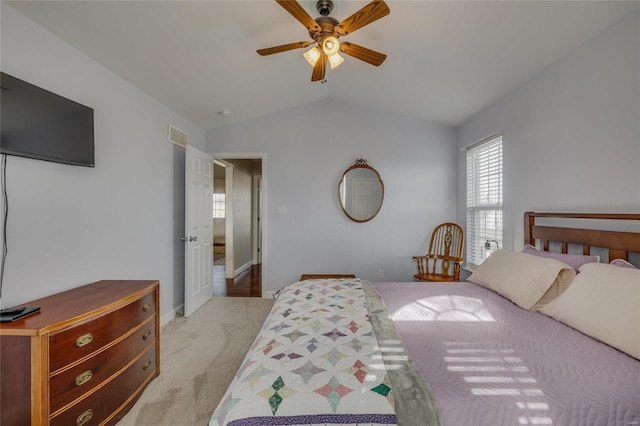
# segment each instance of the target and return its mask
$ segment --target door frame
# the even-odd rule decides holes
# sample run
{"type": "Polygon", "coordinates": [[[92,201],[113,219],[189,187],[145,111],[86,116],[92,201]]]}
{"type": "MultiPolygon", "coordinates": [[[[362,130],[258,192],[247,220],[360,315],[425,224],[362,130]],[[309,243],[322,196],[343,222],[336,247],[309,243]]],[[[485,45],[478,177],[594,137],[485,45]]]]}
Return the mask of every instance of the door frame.
{"type": "Polygon", "coordinates": [[[243,153],[214,152],[209,154],[216,160],[227,160],[240,159],[261,160],[262,164],[262,170],[261,174],[262,178],[262,184],[261,188],[262,198],[261,209],[262,213],[261,220],[262,240],[260,245],[261,249],[261,273],[262,277],[261,282],[261,291],[262,297],[266,297],[265,288],[268,264],[267,259],[267,243],[268,239],[267,228],[267,217],[268,207],[267,194],[267,154],[263,152],[243,153]]]}
{"type": "Polygon", "coordinates": [[[258,207],[254,208],[252,214],[252,224],[253,228],[252,237],[252,262],[254,265],[262,263],[261,256],[262,249],[261,244],[262,244],[261,237],[262,232],[261,225],[263,212],[262,201],[262,175],[253,175],[253,182],[252,201],[253,205],[258,207]]]}
{"type": "MultiPolygon", "coordinates": [[[[235,269],[233,252],[234,254],[233,223],[234,210],[233,205],[233,185],[234,165],[221,159],[213,157],[214,158],[213,163],[225,168],[225,279],[234,279],[234,271],[235,269]]],[[[214,181],[215,179],[215,172],[214,174],[214,181]]]]}

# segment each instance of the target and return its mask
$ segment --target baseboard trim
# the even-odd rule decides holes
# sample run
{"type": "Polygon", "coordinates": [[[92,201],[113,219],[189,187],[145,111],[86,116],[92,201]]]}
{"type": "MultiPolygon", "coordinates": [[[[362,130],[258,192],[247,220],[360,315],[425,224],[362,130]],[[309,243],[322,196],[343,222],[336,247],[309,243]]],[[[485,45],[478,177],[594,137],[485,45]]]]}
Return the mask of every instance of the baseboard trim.
{"type": "Polygon", "coordinates": [[[252,262],[250,261],[246,263],[238,268],[239,269],[234,270],[234,278],[243,272],[251,268],[252,264],[252,262]]]}
{"type": "Polygon", "coordinates": [[[173,310],[162,316],[161,315],[160,322],[160,326],[161,328],[167,324],[172,320],[176,318],[184,315],[184,305],[182,304],[177,307],[173,309],[173,310]]]}

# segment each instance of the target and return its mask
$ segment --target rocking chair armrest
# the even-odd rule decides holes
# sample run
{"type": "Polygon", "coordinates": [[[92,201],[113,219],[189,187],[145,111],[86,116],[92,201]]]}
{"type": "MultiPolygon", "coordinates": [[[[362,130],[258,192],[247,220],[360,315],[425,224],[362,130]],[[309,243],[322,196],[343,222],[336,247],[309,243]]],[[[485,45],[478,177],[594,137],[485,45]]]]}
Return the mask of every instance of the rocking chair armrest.
{"type": "Polygon", "coordinates": [[[418,261],[431,259],[448,260],[458,264],[460,264],[464,263],[464,259],[456,257],[451,256],[435,255],[426,255],[412,256],[413,259],[418,261]]]}
{"type": "Polygon", "coordinates": [[[427,255],[427,257],[432,259],[447,260],[457,263],[462,263],[464,262],[463,258],[461,258],[454,256],[449,256],[434,254],[436,255],[427,255]]]}

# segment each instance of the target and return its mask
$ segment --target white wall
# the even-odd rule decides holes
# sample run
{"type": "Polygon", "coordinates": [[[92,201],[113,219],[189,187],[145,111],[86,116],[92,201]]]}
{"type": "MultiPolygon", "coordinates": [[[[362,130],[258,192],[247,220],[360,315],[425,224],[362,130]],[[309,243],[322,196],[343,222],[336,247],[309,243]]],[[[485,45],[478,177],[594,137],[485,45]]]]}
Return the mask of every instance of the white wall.
{"type": "MultiPolygon", "coordinates": [[[[640,11],[628,16],[537,75],[531,80],[458,128],[458,147],[463,148],[496,132],[503,131],[504,191],[504,243],[506,248],[520,249],[523,245],[523,215],[524,211],[607,212],[640,212],[640,11]]],[[[466,153],[458,153],[458,222],[466,225],[466,153]]]]}
{"type": "MultiPolygon", "coordinates": [[[[297,279],[301,273],[350,272],[378,282],[378,269],[385,269],[384,281],[409,281],[416,268],[410,256],[426,251],[427,237],[435,224],[455,218],[465,224],[465,157],[457,149],[454,129],[400,116],[392,116],[328,99],[239,124],[213,129],[205,132],[2,3],[2,70],[95,109],[96,169],[88,169],[14,157],[8,159],[9,222],[7,235],[9,246],[1,306],[13,305],[101,279],[160,279],[162,315],[183,303],[183,245],[184,151],[166,142],[166,126],[169,122],[190,133],[190,144],[212,153],[265,152],[267,156],[265,213],[266,290],[274,290],[297,279]],[[361,225],[347,219],[338,205],[338,183],[344,170],[361,156],[380,172],[385,185],[385,199],[378,217],[361,225]],[[278,205],[287,207],[287,215],[276,215],[278,205]]],[[[634,13],[590,41],[460,127],[456,135],[459,149],[500,130],[504,133],[505,187],[505,241],[508,248],[522,246],[522,213],[527,210],[639,211],[640,203],[640,13],[634,13]]]]}
{"type": "Polygon", "coordinates": [[[161,314],[169,313],[183,302],[184,247],[179,239],[184,233],[184,150],[167,142],[167,124],[171,123],[190,134],[190,143],[202,149],[204,145],[204,131],[172,112],[152,98],[20,14],[6,4],[1,3],[2,71],[93,108],[95,121],[96,168],[77,167],[9,156],[7,174],[9,208],[8,223],[8,251],[1,306],[14,305],[102,279],[158,279],[161,283],[161,314]]]}
{"type": "Polygon", "coordinates": [[[426,252],[428,235],[436,224],[454,219],[456,214],[455,195],[455,132],[451,128],[401,116],[393,116],[326,99],[304,106],[238,124],[232,124],[207,131],[207,151],[213,153],[266,153],[266,170],[262,173],[266,178],[265,289],[271,291],[297,280],[302,273],[353,273],[362,278],[378,281],[378,269],[384,269],[384,281],[411,281],[416,268],[411,256],[426,252]],[[359,158],[365,158],[381,175],[385,188],[384,202],[378,216],[366,223],[351,222],[343,213],[339,204],[338,184],[343,172],[359,158]],[[277,214],[277,206],[286,206],[286,215],[277,214]]]}
{"type": "Polygon", "coordinates": [[[233,264],[235,269],[234,275],[237,275],[239,269],[251,263],[252,259],[252,195],[253,171],[253,164],[252,160],[235,160],[227,159],[228,162],[234,165],[233,172],[233,207],[234,211],[233,220],[233,252],[234,260],[233,264]]]}

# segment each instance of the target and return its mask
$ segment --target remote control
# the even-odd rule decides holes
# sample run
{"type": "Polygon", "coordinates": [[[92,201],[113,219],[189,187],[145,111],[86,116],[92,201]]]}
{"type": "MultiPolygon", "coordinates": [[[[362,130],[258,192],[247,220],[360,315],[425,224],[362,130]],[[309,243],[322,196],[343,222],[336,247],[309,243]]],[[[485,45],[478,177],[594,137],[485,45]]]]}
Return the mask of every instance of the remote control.
{"type": "Polygon", "coordinates": [[[19,307],[5,308],[0,310],[0,314],[3,315],[16,315],[22,313],[26,308],[26,306],[21,306],[19,307]]]}

